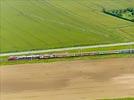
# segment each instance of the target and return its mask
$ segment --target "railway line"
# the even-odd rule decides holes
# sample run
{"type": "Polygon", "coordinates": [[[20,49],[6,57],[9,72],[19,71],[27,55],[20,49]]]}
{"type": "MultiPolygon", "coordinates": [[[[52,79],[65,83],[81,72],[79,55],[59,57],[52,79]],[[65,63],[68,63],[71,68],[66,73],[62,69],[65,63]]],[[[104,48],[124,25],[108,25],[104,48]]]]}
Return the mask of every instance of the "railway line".
{"type": "Polygon", "coordinates": [[[89,56],[93,56],[104,55],[119,54],[134,54],[134,49],[125,49],[123,50],[115,50],[103,51],[89,52],[75,53],[71,53],[65,54],[67,53],[63,54],[49,54],[35,55],[21,56],[10,56],[8,59],[8,61],[22,60],[26,60],[41,59],[46,59],[61,58],[76,57],[89,56]]]}

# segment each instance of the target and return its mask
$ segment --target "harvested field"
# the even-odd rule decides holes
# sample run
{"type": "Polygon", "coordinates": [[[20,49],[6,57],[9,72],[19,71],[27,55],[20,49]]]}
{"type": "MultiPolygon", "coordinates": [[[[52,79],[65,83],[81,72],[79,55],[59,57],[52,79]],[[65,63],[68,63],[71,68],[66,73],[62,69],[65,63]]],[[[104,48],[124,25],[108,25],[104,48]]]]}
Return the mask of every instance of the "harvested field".
{"type": "Polygon", "coordinates": [[[1,76],[1,96],[2,100],[93,100],[99,98],[106,98],[125,97],[129,97],[134,96],[134,58],[117,58],[115,59],[100,60],[96,60],[88,61],[90,60],[82,61],[73,61],[59,62],[43,64],[36,64],[14,65],[10,65],[5,67],[5,66],[0,68],[1,76]]]}

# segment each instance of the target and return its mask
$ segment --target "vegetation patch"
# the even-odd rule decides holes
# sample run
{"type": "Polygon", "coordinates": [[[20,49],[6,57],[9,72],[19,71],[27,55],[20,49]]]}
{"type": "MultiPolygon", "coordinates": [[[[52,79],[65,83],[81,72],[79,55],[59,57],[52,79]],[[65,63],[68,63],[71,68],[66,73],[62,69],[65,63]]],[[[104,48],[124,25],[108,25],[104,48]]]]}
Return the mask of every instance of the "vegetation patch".
{"type": "Polygon", "coordinates": [[[104,100],[134,100],[134,98],[119,98],[121,99],[117,98],[119,99],[101,99],[104,100]]]}
{"type": "Polygon", "coordinates": [[[128,8],[124,9],[119,9],[107,10],[103,9],[103,12],[107,14],[121,18],[127,20],[134,22],[134,8],[128,8]]]}

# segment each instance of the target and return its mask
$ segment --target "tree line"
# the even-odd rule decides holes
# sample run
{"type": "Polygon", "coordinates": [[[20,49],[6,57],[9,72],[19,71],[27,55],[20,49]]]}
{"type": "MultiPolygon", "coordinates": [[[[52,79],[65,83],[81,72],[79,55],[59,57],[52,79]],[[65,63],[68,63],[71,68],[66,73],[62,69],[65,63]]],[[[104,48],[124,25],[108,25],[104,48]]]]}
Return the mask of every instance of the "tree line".
{"type": "Polygon", "coordinates": [[[107,14],[109,14],[113,16],[119,17],[127,20],[133,21],[134,23],[134,19],[130,20],[131,19],[123,18],[122,15],[122,14],[127,13],[128,13],[128,12],[132,14],[130,15],[134,17],[134,8],[132,8],[120,9],[106,10],[107,9],[103,8],[103,12],[107,14]]]}

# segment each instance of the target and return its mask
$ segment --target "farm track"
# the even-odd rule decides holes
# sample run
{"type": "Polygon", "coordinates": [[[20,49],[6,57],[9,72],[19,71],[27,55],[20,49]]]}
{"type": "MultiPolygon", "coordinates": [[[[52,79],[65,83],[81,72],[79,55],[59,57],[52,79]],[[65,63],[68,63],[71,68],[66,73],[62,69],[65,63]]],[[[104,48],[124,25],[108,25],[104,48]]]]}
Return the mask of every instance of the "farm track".
{"type": "Polygon", "coordinates": [[[128,42],[126,43],[122,43],[108,44],[99,45],[87,46],[81,46],[75,47],[61,48],[54,49],[42,50],[38,50],[30,51],[18,52],[6,53],[2,53],[1,52],[0,57],[7,56],[21,55],[30,54],[42,53],[51,52],[55,52],[62,51],[71,50],[84,49],[96,48],[107,47],[119,46],[123,46],[132,45],[134,44],[134,42],[128,42]]]}

